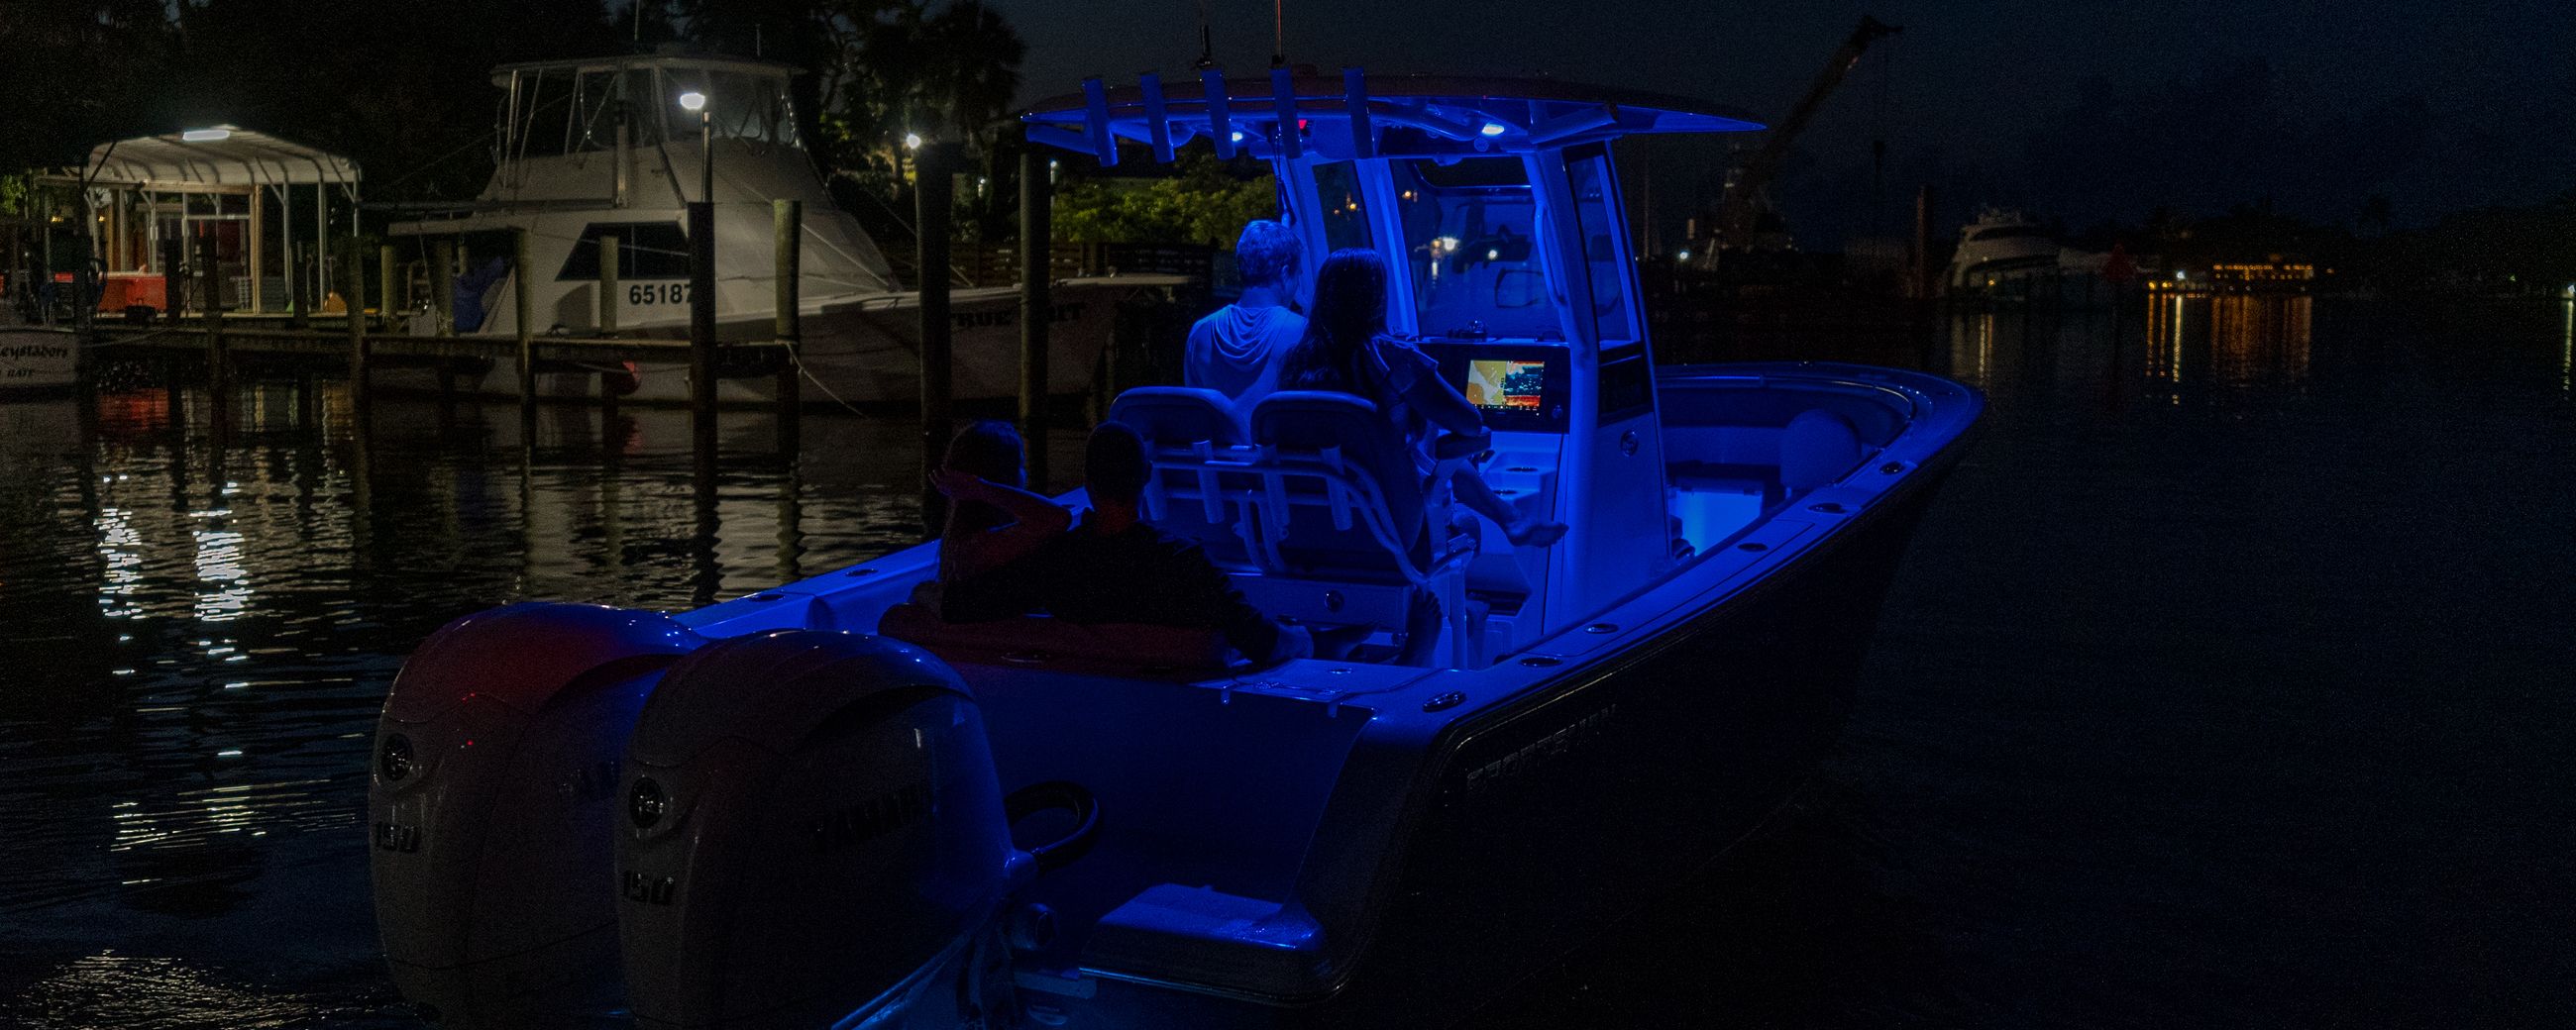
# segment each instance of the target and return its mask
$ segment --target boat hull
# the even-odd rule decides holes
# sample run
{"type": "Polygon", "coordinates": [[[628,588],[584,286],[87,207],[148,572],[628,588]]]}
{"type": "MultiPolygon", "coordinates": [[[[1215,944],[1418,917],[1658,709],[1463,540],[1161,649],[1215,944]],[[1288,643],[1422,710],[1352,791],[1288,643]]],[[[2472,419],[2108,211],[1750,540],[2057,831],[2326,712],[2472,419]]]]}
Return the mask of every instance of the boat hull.
{"type": "Polygon", "coordinates": [[[77,383],[77,337],[67,330],[12,328],[0,330],[0,390],[14,391],[70,388],[77,383]]]}
{"type": "MultiPolygon", "coordinates": [[[[919,309],[915,293],[828,305],[803,319],[804,339],[795,356],[804,373],[802,401],[875,406],[911,404],[919,401],[919,309]]],[[[1016,289],[959,290],[952,301],[952,396],[965,400],[1003,399],[1018,394],[1021,340],[1019,301],[1016,289]]],[[[1126,283],[1110,280],[1073,281],[1054,287],[1049,352],[1050,394],[1080,393],[1091,389],[1100,357],[1115,332],[1119,304],[1133,295],[1169,285],[1158,279],[1126,283]]],[[[682,405],[691,401],[685,350],[672,350],[669,360],[539,368],[535,390],[543,399],[594,400],[610,389],[621,402],[682,405]]],[[[449,364],[434,367],[386,365],[373,372],[378,388],[400,391],[447,391],[476,396],[516,398],[514,370],[502,363],[449,364]]],[[[718,381],[717,401],[726,404],[773,403],[776,399],[776,372],[783,357],[763,350],[728,350],[718,381]]],[[[718,339],[731,342],[765,340],[772,334],[770,317],[720,322],[718,339]]],[[[638,327],[645,338],[684,339],[687,326],[666,324],[638,327]]]]}
{"type": "Polygon", "coordinates": [[[1748,591],[1479,725],[1462,726],[1432,753],[1446,755],[1416,806],[1416,825],[1376,936],[1348,984],[1321,1006],[1296,1010],[1289,1026],[1412,1026],[1458,1019],[1457,999],[1488,999],[1681,883],[1751,832],[1809,778],[1837,739],[1853,706],[1861,664],[1892,576],[1945,468],[1925,471],[1916,488],[1748,591]]]}

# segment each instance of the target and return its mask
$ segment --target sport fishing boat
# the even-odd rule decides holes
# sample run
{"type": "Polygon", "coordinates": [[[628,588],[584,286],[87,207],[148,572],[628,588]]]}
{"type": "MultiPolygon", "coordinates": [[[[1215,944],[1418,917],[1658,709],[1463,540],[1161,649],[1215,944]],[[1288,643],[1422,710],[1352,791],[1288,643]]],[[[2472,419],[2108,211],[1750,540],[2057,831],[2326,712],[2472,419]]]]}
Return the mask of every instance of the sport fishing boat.
{"type": "MultiPolygon", "coordinates": [[[[495,174],[478,199],[390,229],[424,260],[431,240],[454,240],[461,255],[451,329],[462,335],[515,337],[519,288],[529,288],[536,335],[596,336],[606,331],[672,339],[688,335],[690,282],[684,205],[699,198],[712,160],[718,338],[765,341],[774,334],[777,275],[773,200],[802,201],[799,301],[803,338],[794,358],[828,395],[854,404],[917,400],[919,294],[900,289],[884,256],[855,219],[835,205],[805,152],[790,103],[791,66],[735,58],[665,53],[507,65],[492,74],[500,91],[495,174]],[[616,286],[603,294],[601,237],[618,239],[616,286]],[[530,232],[529,275],[510,267],[514,229],[530,232]]],[[[1017,396],[1019,380],[1019,292],[1010,286],[952,290],[953,395],[969,399],[1017,396]]],[[[1086,392],[1122,296],[1185,283],[1173,275],[1068,278],[1053,285],[1050,365],[1054,392],[1086,392]]],[[[686,401],[686,361],[679,351],[671,361],[609,370],[609,382],[641,401],[686,401]]],[[[720,370],[719,401],[761,401],[775,396],[766,367],[720,370]]],[[[538,389],[547,396],[588,396],[600,388],[599,368],[540,369],[538,389]]],[[[514,375],[505,366],[456,385],[468,391],[515,397],[514,375]]],[[[381,376],[394,387],[432,385],[429,370],[388,367],[381,376]]],[[[412,321],[415,333],[439,332],[436,316],[423,311],[412,321]]]]}
{"type": "MultiPolygon", "coordinates": [[[[1839,734],[1885,590],[1921,516],[1983,415],[1981,394],[1935,375],[1823,362],[1656,368],[1609,145],[1625,135],[1756,130],[1749,120],[1694,100],[1545,80],[1336,76],[1087,87],[1026,114],[1030,137],[1113,162],[1202,140],[1273,163],[1287,221],[1312,253],[1366,246],[1390,262],[1389,330],[1421,341],[1494,430],[1485,477],[1510,503],[1571,527],[1553,547],[1513,547],[1493,525],[1454,523],[1382,413],[1350,394],[1283,391],[1242,412],[1205,390],[1139,387],[1112,408],[1152,449],[1146,510],[1164,530],[1193,538],[1263,610],[1307,624],[1397,626],[1417,593],[1439,598],[1444,624],[1428,667],[1316,658],[1254,668],[1205,631],[1016,620],[950,625],[906,600],[938,567],[936,543],[680,614],[530,602],[463,618],[427,641],[400,672],[379,722],[370,800],[377,910],[398,986],[448,1026],[561,1024],[566,1007],[616,997],[648,1027],[1406,1027],[1454,1021],[1703,867],[1783,802],[1839,734]]],[[[1382,631],[1359,654],[1394,650],[1382,631]]]]}

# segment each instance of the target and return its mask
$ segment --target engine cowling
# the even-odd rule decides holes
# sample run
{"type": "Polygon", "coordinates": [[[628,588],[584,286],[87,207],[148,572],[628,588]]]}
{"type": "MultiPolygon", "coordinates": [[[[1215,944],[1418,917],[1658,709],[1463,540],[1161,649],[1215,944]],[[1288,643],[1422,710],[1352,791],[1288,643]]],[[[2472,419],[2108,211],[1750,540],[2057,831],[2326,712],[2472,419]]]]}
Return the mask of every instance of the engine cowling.
{"type": "Polygon", "coordinates": [[[380,717],[369,794],[372,873],[380,933],[399,990],[428,1017],[452,1027],[563,1026],[567,1015],[611,1007],[617,1000],[616,916],[611,857],[623,752],[646,698],[672,662],[704,641],[664,615],[595,606],[529,603],[487,611],[452,622],[424,643],[400,670],[380,717]]]}
{"type": "Polygon", "coordinates": [[[933,1026],[982,1019],[1009,1003],[1008,973],[996,969],[998,913],[1007,895],[1035,872],[1032,857],[1014,849],[980,714],[968,687],[937,657],[888,637],[784,629],[715,643],[678,662],[648,703],[629,749],[616,856],[627,994],[639,1026],[662,1028],[820,1027],[872,1019],[871,1025],[904,1025],[917,1015],[933,1026]]]}

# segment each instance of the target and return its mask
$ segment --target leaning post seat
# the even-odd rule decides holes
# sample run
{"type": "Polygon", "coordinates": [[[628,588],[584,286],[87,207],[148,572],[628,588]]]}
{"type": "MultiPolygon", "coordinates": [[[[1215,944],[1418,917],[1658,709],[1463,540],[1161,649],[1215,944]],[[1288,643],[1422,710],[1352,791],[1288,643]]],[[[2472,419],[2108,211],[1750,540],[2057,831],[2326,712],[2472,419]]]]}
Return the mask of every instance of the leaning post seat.
{"type": "Polygon", "coordinates": [[[1216,460],[1245,445],[1245,434],[1228,398],[1216,391],[1196,388],[1151,386],[1132,388],[1118,395],[1107,417],[1135,430],[1143,439],[1157,468],[1142,497],[1145,516],[1163,531],[1197,542],[1210,559],[1220,566],[1238,570],[1253,568],[1251,552],[1255,538],[1248,508],[1229,504],[1226,478],[1216,460]]]}
{"type": "Polygon", "coordinates": [[[1444,661],[1457,668],[1481,665],[1481,630],[1466,601],[1464,569],[1475,553],[1475,533],[1452,533],[1447,504],[1428,504],[1422,477],[1402,436],[1373,403],[1345,392],[1279,391],[1260,401],[1249,420],[1257,456],[1250,467],[1259,489],[1248,499],[1260,537],[1255,556],[1268,574],[1261,583],[1243,583],[1268,610],[1312,621],[1402,623],[1407,587],[1432,590],[1450,626],[1444,661]]]}

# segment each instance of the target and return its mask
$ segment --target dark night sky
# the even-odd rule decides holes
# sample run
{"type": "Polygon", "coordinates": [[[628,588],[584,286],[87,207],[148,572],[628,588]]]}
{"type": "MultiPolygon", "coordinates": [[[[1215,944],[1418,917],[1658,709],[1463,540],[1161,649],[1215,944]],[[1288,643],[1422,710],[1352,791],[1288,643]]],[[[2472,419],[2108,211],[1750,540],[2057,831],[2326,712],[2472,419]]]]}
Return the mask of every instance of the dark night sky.
{"type": "MultiPolygon", "coordinates": [[[[2367,195],[2386,194],[2402,227],[2472,206],[2537,203],[2576,187],[2576,34],[2562,5],[2529,2],[2197,0],[2121,3],[2076,2],[1743,4],[1638,0],[1288,0],[1288,48],[1293,61],[1385,71],[1536,73],[1699,96],[1779,118],[1863,12],[1907,28],[1858,67],[1803,139],[1777,190],[1803,243],[1822,245],[1870,227],[1869,140],[1889,141],[1889,200],[1877,209],[1884,225],[1917,183],[1936,183],[1953,215],[1980,203],[2011,203],[2079,228],[2111,217],[2134,223],[2159,204],[2204,215],[2269,196],[2288,214],[2349,226],[2367,195]]],[[[1185,71],[1197,52],[1194,0],[993,0],[1032,44],[1023,73],[1030,98],[1068,91],[1090,73],[1130,82],[1140,70],[1185,71]]],[[[1238,72],[1265,69],[1272,36],[1268,0],[1210,0],[1219,60],[1238,72]]],[[[1668,200],[1719,156],[1713,150],[1658,149],[1655,184],[1668,200]]]]}

